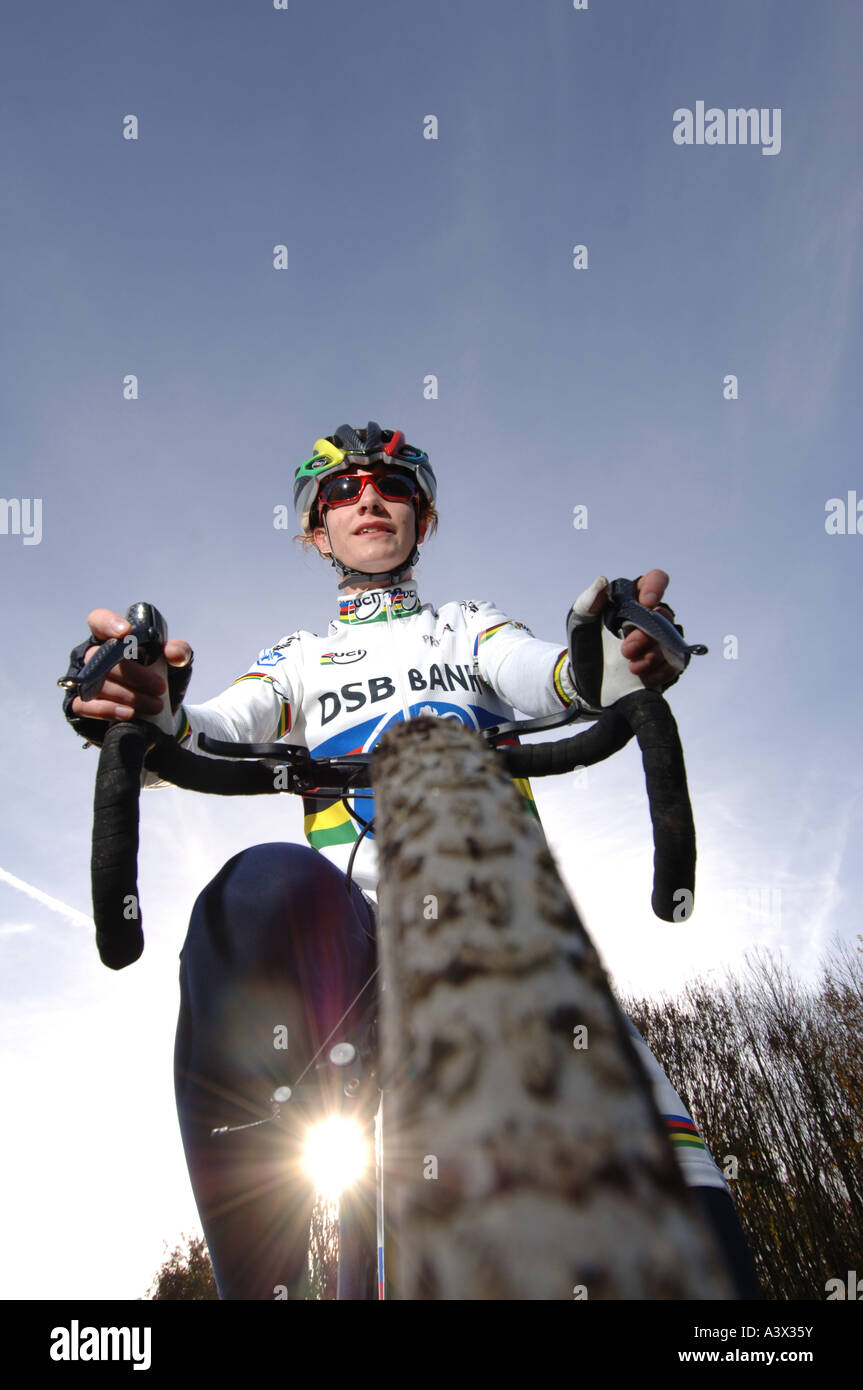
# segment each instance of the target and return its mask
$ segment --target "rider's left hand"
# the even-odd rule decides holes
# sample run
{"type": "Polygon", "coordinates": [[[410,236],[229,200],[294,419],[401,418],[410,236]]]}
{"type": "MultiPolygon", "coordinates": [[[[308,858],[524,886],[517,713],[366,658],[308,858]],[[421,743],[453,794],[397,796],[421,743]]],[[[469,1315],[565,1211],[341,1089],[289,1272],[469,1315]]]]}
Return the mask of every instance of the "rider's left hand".
{"type": "MultiPolygon", "coordinates": [[[[664,687],[679,674],[666,660],[658,641],[637,629],[627,636],[619,651],[628,659],[630,671],[641,678],[646,687],[664,687]]],[[[672,610],[660,601],[669,583],[669,575],[662,570],[654,569],[640,578],[637,587],[637,600],[645,607],[657,610],[667,617],[672,617],[672,610]]],[[[591,612],[598,612],[604,605],[606,598],[604,594],[599,596],[591,607],[591,612]]]]}

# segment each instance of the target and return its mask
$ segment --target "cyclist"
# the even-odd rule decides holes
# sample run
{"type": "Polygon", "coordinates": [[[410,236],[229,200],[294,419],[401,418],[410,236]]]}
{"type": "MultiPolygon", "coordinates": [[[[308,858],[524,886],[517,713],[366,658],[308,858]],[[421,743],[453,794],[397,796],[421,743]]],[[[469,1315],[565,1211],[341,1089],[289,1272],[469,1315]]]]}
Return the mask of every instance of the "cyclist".
{"type": "MultiPolygon", "coordinates": [[[[437,525],[435,476],[425,452],[371,421],[365,430],[345,425],[315,443],[313,455],[295,473],[294,501],[305,541],[328,559],[339,575],[339,612],[323,637],[299,629],[265,650],[225,693],[199,706],[183,703],[194,655],[185,640],[167,643],[168,687],[150,668],[124,661],[113,668],[96,700],[66,699],[65,714],[80,735],[101,743],[106,721],[155,716],[169,697],[177,742],[198,752],[197,736],[263,743],[282,737],[323,757],[369,749],[391,723],[427,712],[481,728],[513,717],[516,708],[531,716],[553,713],[577,699],[579,673],[570,670],[567,649],[542,641],[487,601],[452,602],[439,609],[421,602],[412,576],[422,542],[437,525]]],[[[254,847],[232,858],[197,898],[181,957],[181,1002],[174,1058],[178,1111],[190,1176],[222,1299],[271,1299],[277,1289],[303,1294],[312,1193],[286,1161],[285,1132],[261,1120],[275,1091],[297,1077],[344,1015],[347,1035],[361,1018],[361,994],[375,967],[376,851],[371,835],[361,840],[355,818],[369,819],[369,801],[305,797],[307,848],[279,842],[254,847]]],[[[742,1297],[759,1297],[752,1265],[726,1185],[661,1067],[630,1023],[687,1179],[725,1249],[742,1297]]],[[[603,689],[618,694],[642,684],[664,690],[679,676],[656,640],[634,630],[611,656],[603,689]]],[[[92,639],[73,650],[73,661],[85,661],[99,642],[130,630],[121,615],[100,608],[88,615],[92,639]]],[[[637,581],[638,601],[672,616],[661,601],[669,576],[655,569],[637,581]]],[[[573,622],[591,622],[605,603],[605,581],[600,579],[574,604],[573,622]]],[[[160,784],[147,772],[144,785],[160,784]]]]}

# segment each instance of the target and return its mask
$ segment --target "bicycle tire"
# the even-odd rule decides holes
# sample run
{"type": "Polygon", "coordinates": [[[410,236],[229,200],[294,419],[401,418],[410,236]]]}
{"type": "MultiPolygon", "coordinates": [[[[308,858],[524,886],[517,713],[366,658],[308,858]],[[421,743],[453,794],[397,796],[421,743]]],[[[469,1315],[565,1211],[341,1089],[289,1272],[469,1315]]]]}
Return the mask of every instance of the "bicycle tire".
{"type": "Polygon", "coordinates": [[[703,1227],[664,1133],[648,1081],[630,1041],[599,958],[558,876],[544,836],[497,759],[477,734],[454,721],[424,717],[394,727],[382,739],[372,768],[380,861],[381,1081],[388,1109],[384,1165],[387,1198],[388,1264],[396,1297],[410,1300],[729,1299],[735,1296],[710,1232],[703,1227]]]}

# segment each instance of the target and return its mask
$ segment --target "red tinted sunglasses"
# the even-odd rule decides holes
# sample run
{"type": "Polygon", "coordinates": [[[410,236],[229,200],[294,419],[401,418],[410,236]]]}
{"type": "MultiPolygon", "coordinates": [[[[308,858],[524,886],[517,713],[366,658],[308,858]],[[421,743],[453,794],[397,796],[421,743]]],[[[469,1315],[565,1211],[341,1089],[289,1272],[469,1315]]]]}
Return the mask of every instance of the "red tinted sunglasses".
{"type": "Polygon", "coordinates": [[[418,495],[417,488],[412,478],[404,473],[388,472],[380,475],[341,474],[326,480],[320,487],[318,500],[321,506],[335,507],[352,504],[358,501],[368,484],[372,484],[379,495],[386,500],[401,502],[412,502],[418,495]]]}

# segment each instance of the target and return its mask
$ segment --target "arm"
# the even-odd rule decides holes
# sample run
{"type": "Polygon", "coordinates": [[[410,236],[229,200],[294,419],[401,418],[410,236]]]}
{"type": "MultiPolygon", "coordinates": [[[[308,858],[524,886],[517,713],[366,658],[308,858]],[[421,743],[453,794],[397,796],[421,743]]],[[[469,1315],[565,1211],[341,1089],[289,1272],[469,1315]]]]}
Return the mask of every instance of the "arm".
{"type": "MultiPolygon", "coordinates": [[[[268,648],[261,652],[251,666],[221,694],[200,705],[184,703],[176,712],[174,736],[181,746],[201,756],[210,756],[198,747],[198,735],[204,733],[216,739],[237,742],[274,742],[290,732],[296,699],[286,668],[288,663],[278,649],[268,648]]],[[[148,787],[165,785],[157,776],[146,772],[141,785],[148,787]]]]}
{"type": "Polygon", "coordinates": [[[575,689],[570,677],[566,647],[537,639],[524,624],[510,618],[488,601],[462,604],[472,643],[473,658],[478,674],[501,699],[514,708],[531,717],[555,713],[569,705],[574,697],[575,689]]]}

